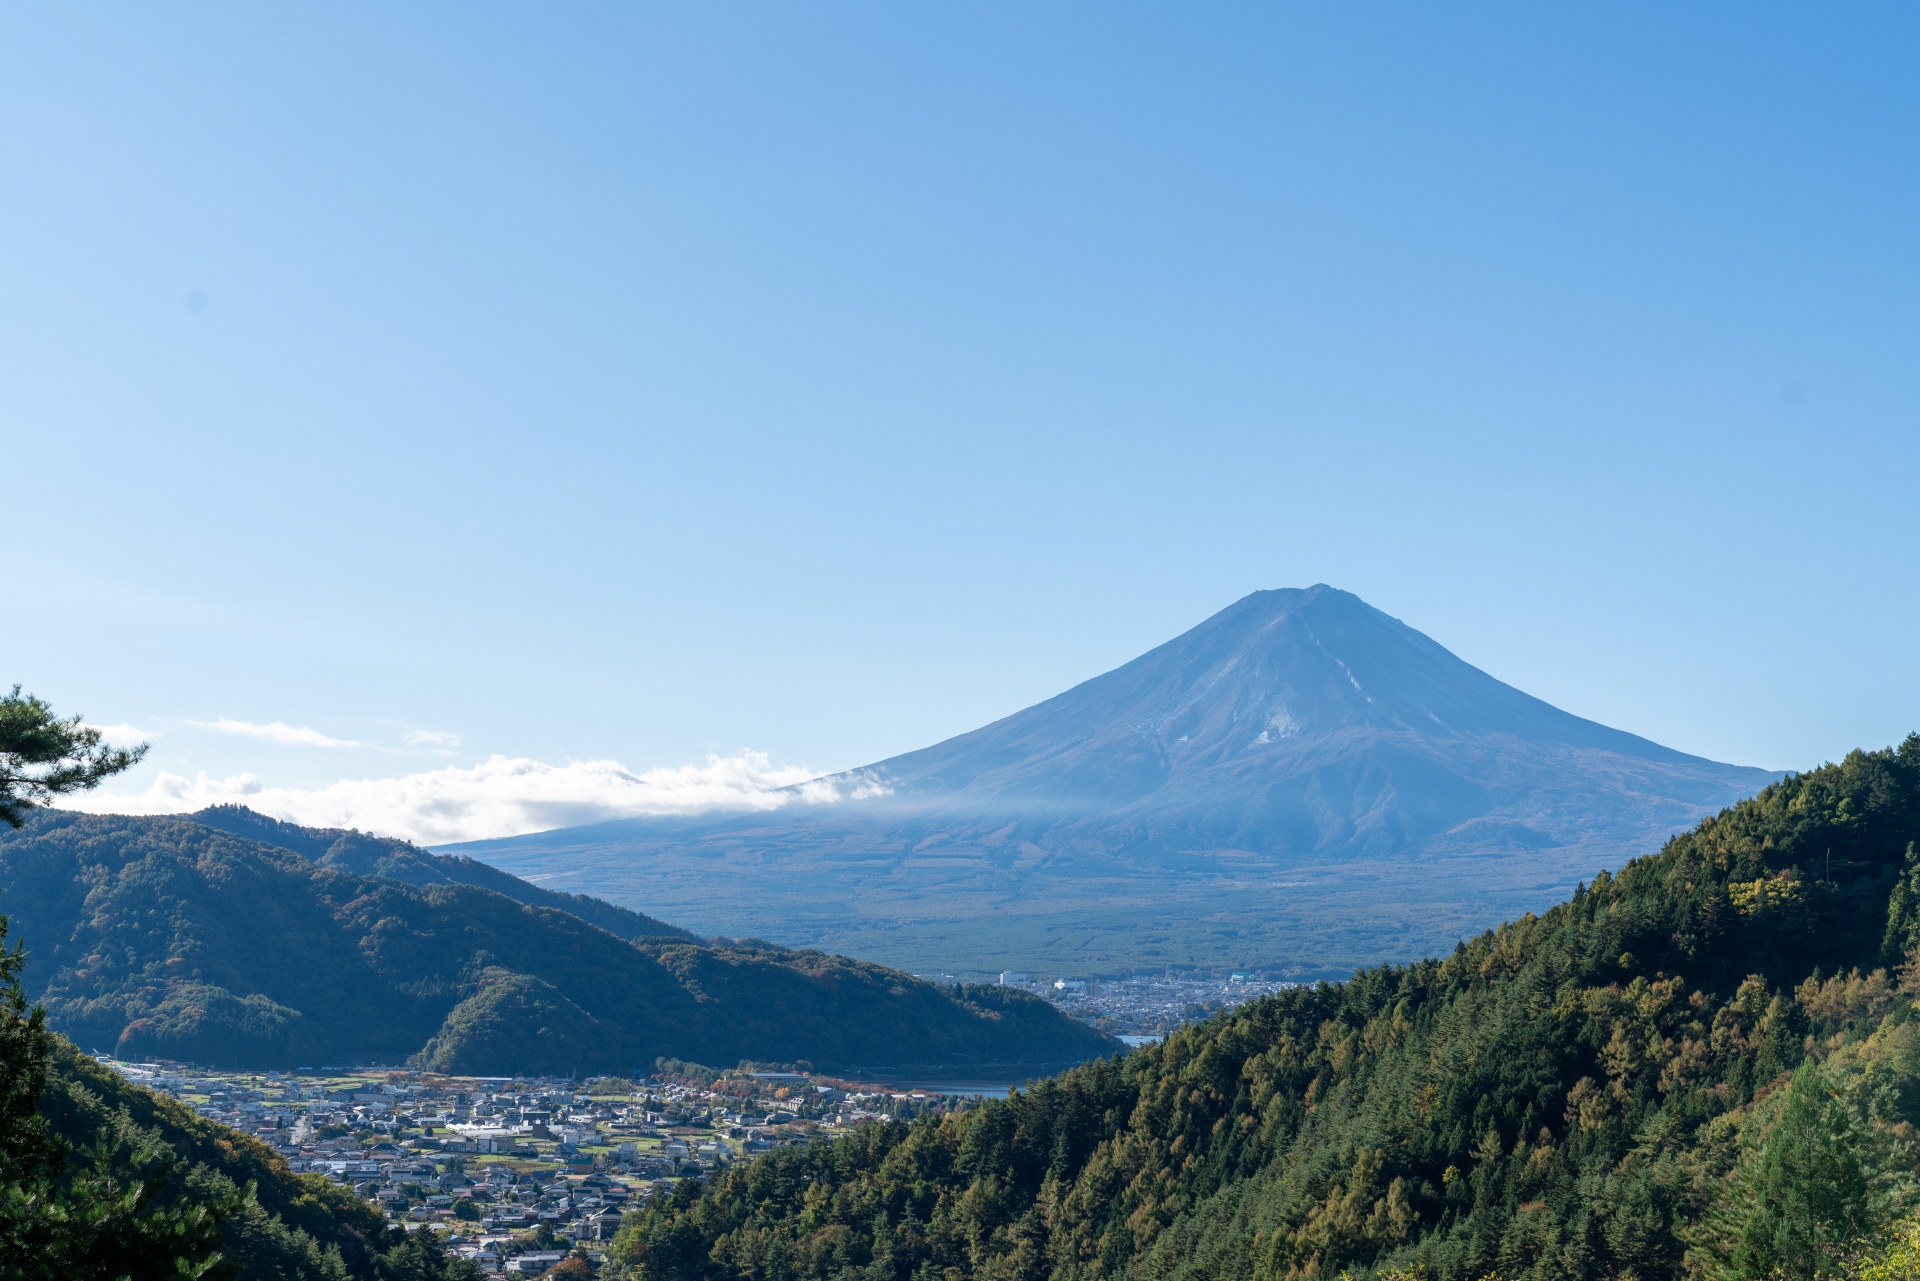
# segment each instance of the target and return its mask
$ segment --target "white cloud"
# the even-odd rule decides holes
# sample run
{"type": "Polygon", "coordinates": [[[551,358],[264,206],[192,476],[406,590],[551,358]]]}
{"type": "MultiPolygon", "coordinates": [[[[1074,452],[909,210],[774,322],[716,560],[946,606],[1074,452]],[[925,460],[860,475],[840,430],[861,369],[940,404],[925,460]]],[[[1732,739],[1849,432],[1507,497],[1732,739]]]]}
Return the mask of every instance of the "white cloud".
{"type": "Polygon", "coordinates": [[[412,730],[405,735],[404,740],[409,746],[418,746],[457,747],[462,741],[461,736],[456,733],[422,730],[412,730]]]}
{"type": "Polygon", "coordinates": [[[267,787],[249,773],[215,779],[203,771],[193,778],[162,772],[145,793],[129,795],[86,793],[65,802],[66,807],[104,813],[155,814],[189,812],[219,803],[238,803],[283,820],[316,827],[352,827],[432,845],[505,836],[624,817],[689,815],[707,812],[773,810],[789,804],[819,804],[886,794],[885,785],[864,776],[843,780],[819,777],[804,767],[774,767],[765,753],[748,751],[732,757],[710,756],[705,764],[655,769],[636,774],[610,759],[553,765],[531,759],[496,756],[470,768],[451,767],[392,778],[343,780],[319,789],[267,787]]]}
{"type": "Polygon", "coordinates": [[[361,746],[357,741],[336,739],[309,727],[295,727],[279,721],[261,724],[221,717],[213,721],[188,721],[191,725],[227,734],[261,739],[282,745],[330,748],[347,748],[361,746]]]}
{"type": "Polygon", "coordinates": [[[98,731],[106,743],[113,747],[132,747],[156,737],[154,732],[140,729],[129,724],[121,723],[110,725],[93,725],[88,727],[98,731]]]}

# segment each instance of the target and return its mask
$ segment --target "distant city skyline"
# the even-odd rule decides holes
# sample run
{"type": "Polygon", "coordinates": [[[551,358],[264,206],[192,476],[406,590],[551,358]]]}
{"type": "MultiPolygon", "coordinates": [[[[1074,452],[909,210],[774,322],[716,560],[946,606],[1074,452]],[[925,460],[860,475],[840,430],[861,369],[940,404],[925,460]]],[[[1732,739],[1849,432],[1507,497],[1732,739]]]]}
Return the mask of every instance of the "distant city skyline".
{"type": "Polygon", "coordinates": [[[348,6],[312,13],[15,10],[0,20],[0,421],[16,600],[0,649],[0,678],[154,747],[119,795],[182,778],[183,797],[314,794],[443,770],[479,804],[642,775],[691,797],[745,795],[918,748],[1004,716],[1127,661],[1256,589],[1327,583],[1358,594],[1498,678],[1568,711],[1713,760],[1795,770],[1920,729],[1920,557],[1914,520],[1920,92],[1905,64],[1918,18],[1902,10],[1278,11],[1263,7],[616,9],[549,13],[348,6]]]}

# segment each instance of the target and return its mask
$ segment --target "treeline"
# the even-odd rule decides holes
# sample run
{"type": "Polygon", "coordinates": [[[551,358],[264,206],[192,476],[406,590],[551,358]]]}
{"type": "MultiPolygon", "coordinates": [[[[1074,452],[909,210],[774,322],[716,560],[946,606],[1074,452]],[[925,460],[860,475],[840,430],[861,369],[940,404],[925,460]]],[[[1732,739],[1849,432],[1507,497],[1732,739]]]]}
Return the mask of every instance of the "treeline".
{"type": "Polygon", "coordinates": [[[1292,990],[1176,1033],[1159,1046],[1095,1063],[960,1115],[869,1127],[839,1140],[779,1151],[662,1202],[631,1222],[615,1246],[614,1267],[645,1281],[932,1278],[1326,1278],[1407,1272],[1434,1278],[1809,1277],[1893,1266],[1872,1258],[1915,1207],[1914,1128],[1920,1117],[1920,736],[1773,785],[1548,911],[1483,934],[1444,959],[1368,970],[1347,981],[1292,990]]]}

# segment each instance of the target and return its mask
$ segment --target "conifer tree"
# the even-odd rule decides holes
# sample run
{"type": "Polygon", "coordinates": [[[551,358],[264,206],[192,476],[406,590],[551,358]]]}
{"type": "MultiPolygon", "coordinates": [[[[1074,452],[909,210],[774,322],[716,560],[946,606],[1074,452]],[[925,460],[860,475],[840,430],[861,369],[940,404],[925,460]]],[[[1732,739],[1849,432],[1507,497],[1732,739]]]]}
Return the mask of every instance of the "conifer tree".
{"type": "Polygon", "coordinates": [[[0,699],[0,820],[18,829],[31,809],[49,802],[55,796],[95,788],[102,780],[128,769],[146,754],[147,744],[118,749],[105,743],[101,731],[84,724],[81,717],[57,718],[48,704],[32,695],[23,696],[17,683],[8,695],[0,699]]]}
{"type": "Polygon", "coordinates": [[[1776,1272],[1809,1279],[1843,1249],[1864,1237],[1869,1229],[1868,1178],[1861,1159],[1858,1121],[1849,1105],[1833,1095],[1818,1064],[1808,1060],[1795,1074],[1781,1119],[1767,1140],[1755,1185],[1757,1203],[1742,1235],[1738,1254],[1750,1275],[1763,1276],[1776,1272]]]}

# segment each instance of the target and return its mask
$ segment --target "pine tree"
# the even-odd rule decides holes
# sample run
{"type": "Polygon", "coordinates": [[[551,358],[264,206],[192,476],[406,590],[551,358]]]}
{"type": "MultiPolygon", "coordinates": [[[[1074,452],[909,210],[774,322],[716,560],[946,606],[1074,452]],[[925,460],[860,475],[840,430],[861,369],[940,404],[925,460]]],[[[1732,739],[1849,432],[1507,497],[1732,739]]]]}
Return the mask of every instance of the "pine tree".
{"type": "Polygon", "coordinates": [[[1847,1253],[1869,1237],[1877,1225],[1869,1168],[1863,1157],[1862,1123],[1853,1107],[1833,1091],[1820,1065],[1809,1059],[1794,1073],[1780,1114],[1761,1145],[1741,1166],[1729,1199],[1727,1275],[1757,1279],[1779,1277],[1799,1281],[1838,1274],[1847,1253]]]}
{"type": "Polygon", "coordinates": [[[19,684],[0,701],[0,820],[17,829],[31,810],[56,796],[94,788],[104,779],[128,769],[146,754],[147,745],[118,749],[105,744],[100,730],[85,725],[80,717],[55,718],[49,705],[32,695],[22,696],[19,684]]]}

